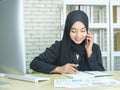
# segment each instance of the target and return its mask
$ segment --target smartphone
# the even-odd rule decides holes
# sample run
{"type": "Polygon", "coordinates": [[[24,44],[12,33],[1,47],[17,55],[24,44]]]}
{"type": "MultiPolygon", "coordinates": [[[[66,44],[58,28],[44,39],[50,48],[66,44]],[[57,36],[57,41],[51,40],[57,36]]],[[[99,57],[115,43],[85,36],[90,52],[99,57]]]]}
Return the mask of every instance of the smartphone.
{"type": "MultiPolygon", "coordinates": [[[[87,45],[89,41],[86,35],[85,44],[87,45]]],[[[88,32],[87,33],[88,35],[88,32]]]]}
{"type": "Polygon", "coordinates": [[[87,45],[89,41],[86,36],[85,43],[87,45]]]}

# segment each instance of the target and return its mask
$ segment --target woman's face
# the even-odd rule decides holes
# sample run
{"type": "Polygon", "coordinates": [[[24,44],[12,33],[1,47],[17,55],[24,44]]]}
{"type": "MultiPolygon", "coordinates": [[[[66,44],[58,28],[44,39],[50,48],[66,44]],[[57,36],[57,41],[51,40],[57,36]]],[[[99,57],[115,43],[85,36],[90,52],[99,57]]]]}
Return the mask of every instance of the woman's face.
{"type": "Polygon", "coordinates": [[[71,28],[70,33],[70,37],[73,42],[77,44],[78,44],[82,43],[85,39],[87,34],[87,31],[84,24],[81,22],[78,21],[74,23],[71,28]]]}

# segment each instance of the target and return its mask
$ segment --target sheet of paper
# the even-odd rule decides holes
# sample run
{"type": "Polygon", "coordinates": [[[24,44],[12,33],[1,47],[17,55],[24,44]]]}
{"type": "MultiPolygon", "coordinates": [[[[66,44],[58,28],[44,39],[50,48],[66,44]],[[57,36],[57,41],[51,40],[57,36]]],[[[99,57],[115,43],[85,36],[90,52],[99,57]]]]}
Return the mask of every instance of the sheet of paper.
{"type": "Polygon", "coordinates": [[[98,77],[107,76],[112,76],[112,74],[107,73],[99,71],[83,71],[86,73],[91,74],[96,76],[94,77],[98,77]]]}
{"type": "Polygon", "coordinates": [[[86,78],[95,77],[95,75],[83,72],[79,72],[76,74],[63,74],[65,75],[72,78],[73,79],[79,79],[86,78]]]}
{"type": "Polygon", "coordinates": [[[101,77],[108,76],[112,76],[112,74],[107,73],[99,71],[80,71],[76,74],[63,74],[70,77],[73,79],[79,79],[84,78],[97,77],[101,77]]]}
{"type": "Polygon", "coordinates": [[[54,82],[54,87],[58,87],[73,88],[88,87],[104,86],[111,86],[120,85],[120,82],[116,80],[106,77],[101,77],[97,78],[91,78],[77,79],[64,79],[66,80],[62,79],[55,79],[54,82]]]}

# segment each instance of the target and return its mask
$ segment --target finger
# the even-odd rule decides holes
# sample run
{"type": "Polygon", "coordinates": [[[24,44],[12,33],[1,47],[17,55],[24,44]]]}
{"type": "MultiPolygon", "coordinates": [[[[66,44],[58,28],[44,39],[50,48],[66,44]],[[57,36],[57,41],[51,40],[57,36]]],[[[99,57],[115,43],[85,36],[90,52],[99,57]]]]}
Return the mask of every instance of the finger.
{"type": "Polygon", "coordinates": [[[80,65],[76,64],[70,64],[71,67],[74,67],[76,68],[80,65]]]}
{"type": "Polygon", "coordinates": [[[70,68],[66,71],[68,72],[66,73],[75,74],[78,72],[75,68],[73,69],[74,68],[70,68]]]}
{"type": "Polygon", "coordinates": [[[75,73],[78,72],[77,68],[73,67],[69,68],[75,73]]]}
{"type": "Polygon", "coordinates": [[[69,64],[65,66],[69,67],[67,68],[73,70],[75,72],[79,71],[77,69],[77,67],[80,65],[76,64],[69,64]]]}

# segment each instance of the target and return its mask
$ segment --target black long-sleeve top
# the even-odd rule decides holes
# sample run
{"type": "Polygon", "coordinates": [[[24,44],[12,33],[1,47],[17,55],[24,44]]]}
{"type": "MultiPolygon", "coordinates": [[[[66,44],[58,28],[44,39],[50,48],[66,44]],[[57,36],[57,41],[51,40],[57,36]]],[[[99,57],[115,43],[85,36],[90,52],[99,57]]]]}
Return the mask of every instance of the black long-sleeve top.
{"type": "MultiPolygon", "coordinates": [[[[61,66],[60,59],[61,45],[61,41],[56,41],[55,43],[51,45],[52,46],[48,48],[42,53],[38,56],[34,58],[30,64],[30,68],[34,70],[35,71],[45,73],[49,73],[53,70],[58,66],[61,66]]],[[[86,60],[80,62],[80,66],[79,69],[80,67],[79,71],[103,71],[105,70],[102,64],[102,60],[101,53],[99,46],[97,44],[93,44],[93,48],[92,49],[93,51],[91,57],[86,59],[86,60]]],[[[74,61],[70,59],[70,61],[68,61],[68,63],[74,63],[74,61]]],[[[62,62],[63,65],[63,62],[66,62],[64,59],[62,62]]],[[[75,59],[74,57],[71,58],[75,59]]],[[[73,54],[74,56],[74,53],[73,54]]]]}

